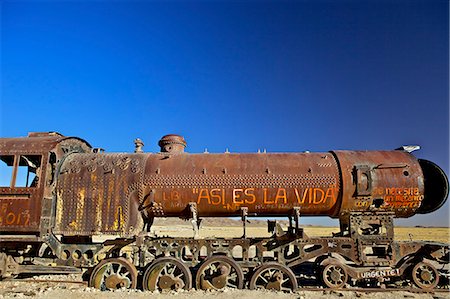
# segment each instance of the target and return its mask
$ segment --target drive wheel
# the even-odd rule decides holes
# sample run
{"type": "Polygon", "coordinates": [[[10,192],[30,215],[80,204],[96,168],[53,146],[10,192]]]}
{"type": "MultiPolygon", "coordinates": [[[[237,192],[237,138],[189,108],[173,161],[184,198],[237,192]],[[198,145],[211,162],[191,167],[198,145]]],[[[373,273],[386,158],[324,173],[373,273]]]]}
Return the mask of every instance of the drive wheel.
{"type": "Polygon", "coordinates": [[[240,266],[233,260],[225,256],[215,256],[206,260],[199,268],[196,277],[196,285],[197,289],[204,289],[202,290],[213,289],[218,290],[226,287],[230,288],[241,289],[243,288],[244,278],[243,272],[240,266]]]}
{"type": "Polygon", "coordinates": [[[112,258],[101,261],[94,269],[90,277],[89,286],[102,290],[128,289],[132,289],[136,288],[137,278],[138,273],[134,265],[124,258],[121,257],[117,258],[112,258]]]}
{"type": "Polygon", "coordinates": [[[262,289],[282,291],[286,292],[290,292],[295,291],[298,287],[297,281],[294,274],[292,270],[283,265],[279,264],[275,262],[271,262],[264,264],[257,269],[252,276],[249,287],[251,289],[262,289]]]}
{"type": "Polygon", "coordinates": [[[192,286],[192,276],[188,267],[178,260],[172,257],[163,257],[154,261],[146,270],[143,277],[143,290],[153,291],[157,290],[161,292],[174,290],[176,291],[182,289],[189,290],[192,286]]]}
{"type": "Polygon", "coordinates": [[[345,269],[341,264],[337,263],[331,263],[324,266],[322,273],[322,278],[325,285],[330,288],[335,289],[341,288],[346,284],[348,276],[347,272],[345,269]]]}
{"type": "Polygon", "coordinates": [[[419,288],[424,289],[431,289],[436,287],[439,281],[439,274],[435,267],[428,263],[424,262],[420,262],[414,266],[411,273],[414,282],[419,288]]]}

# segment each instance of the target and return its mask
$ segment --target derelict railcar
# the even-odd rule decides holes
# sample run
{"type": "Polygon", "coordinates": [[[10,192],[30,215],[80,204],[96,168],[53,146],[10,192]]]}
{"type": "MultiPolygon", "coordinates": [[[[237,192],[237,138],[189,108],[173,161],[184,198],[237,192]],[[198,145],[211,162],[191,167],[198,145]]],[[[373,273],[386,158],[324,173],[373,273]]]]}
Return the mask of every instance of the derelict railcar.
{"type": "Polygon", "coordinates": [[[442,206],[448,196],[448,181],[444,172],[432,162],[417,159],[404,149],[393,151],[335,151],[324,153],[189,154],[184,152],[185,140],[179,135],[166,135],[160,141],[161,153],[142,153],[142,141],[135,140],[135,153],[110,154],[93,148],[82,139],[63,136],[57,133],[31,133],[27,138],[0,138],[1,179],[0,184],[0,228],[2,244],[0,248],[0,276],[15,275],[22,273],[69,273],[91,268],[90,284],[101,289],[134,288],[140,278],[144,289],[156,289],[241,287],[295,290],[303,274],[302,266],[311,264],[317,280],[332,288],[342,287],[351,281],[377,280],[381,281],[410,280],[423,289],[437,287],[441,274],[435,264],[448,265],[448,245],[423,242],[402,243],[393,241],[393,218],[431,212],[442,206]],[[198,227],[202,217],[242,216],[244,225],[248,216],[288,216],[291,220],[287,233],[277,228],[271,238],[252,238],[245,235],[240,239],[198,239],[198,227]],[[154,217],[176,217],[191,219],[195,234],[194,238],[169,238],[148,236],[154,217]],[[342,233],[332,238],[308,238],[298,226],[299,216],[321,216],[339,217],[342,233]],[[108,235],[106,242],[95,242],[92,237],[108,235]]]}

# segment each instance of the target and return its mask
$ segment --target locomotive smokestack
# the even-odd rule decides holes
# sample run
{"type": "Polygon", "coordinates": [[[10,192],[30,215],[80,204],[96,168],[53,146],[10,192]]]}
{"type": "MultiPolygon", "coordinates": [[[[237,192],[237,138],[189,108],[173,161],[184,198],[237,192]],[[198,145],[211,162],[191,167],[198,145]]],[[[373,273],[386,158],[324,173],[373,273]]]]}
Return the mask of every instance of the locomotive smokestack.
{"type": "Polygon", "coordinates": [[[161,152],[172,153],[183,153],[185,148],[187,144],[183,137],[179,135],[174,134],[170,134],[162,137],[158,144],[159,145],[161,149],[160,150],[161,152]]]}

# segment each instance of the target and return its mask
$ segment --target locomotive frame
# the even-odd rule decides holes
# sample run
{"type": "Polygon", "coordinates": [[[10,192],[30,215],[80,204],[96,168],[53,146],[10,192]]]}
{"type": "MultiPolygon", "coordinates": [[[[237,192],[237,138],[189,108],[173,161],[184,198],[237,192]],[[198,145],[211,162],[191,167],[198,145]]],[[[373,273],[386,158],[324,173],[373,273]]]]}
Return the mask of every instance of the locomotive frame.
{"type": "MultiPolygon", "coordinates": [[[[339,211],[332,205],[326,209],[340,220],[341,232],[330,237],[308,237],[298,224],[303,212],[300,206],[290,206],[281,212],[290,219],[290,224],[286,232],[276,223],[268,223],[273,236],[266,238],[255,238],[247,235],[245,225],[247,218],[254,215],[253,206],[243,204],[236,206],[234,213],[243,217],[243,238],[198,239],[199,222],[203,212],[200,199],[187,202],[178,216],[192,221],[194,238],[177,238],[154,236],[149,233],[154,217],[163,216],[166,211],[155,200],[155,188],[121,182],[129,198],[138,198],[127,205],[116,205],[89,201],[88,192],[103,192],[98,185],[90,185],[91,191],[82,179],[84,170],[93,177],[96,172],[115,175],[126,170],[128,176],[140,176],[145,163],[141,140],[136,140],[135,156],[110,154],[112,163],[98,158],[105,154],[99,149],[94,149],[81,138],[65,137],[57,133],[30,133],[27,138],[4,138],[0,140],[0,157],[10,174],[9,182],[2,181],[0,188],[0,278],[29,274],[56,273],[64,274],[84,272],[91,286],[104,290],[120,288],[142,288],[146,290],[201,289],[242,288],[293,291],[300,287],[319,285],[335,289],[342,288],[349,284],[361,286],[403,286],[411,282],[421,289],[430,290],[445,286],[449,275],[450,245],[436,242],[400,242],[394,240],[393,219],[399,215],[407,217],[419,211],[431,212],[443,205],[448,193],[448,182],[444,174],[432,176],[437,182],[428,192],[442,200],[433,205],[413,199],[408,204],[394,211],[380,209],[384,203],[372,199],[366,209],[356,209],[340,199],[342,207],[339,211]],[[104,241],[97,243],[95,236],[99,232],[111,236],[104,241]],[[76,191],[75,202],[70,201],[70,193],[76,191]],[[72,158],[82,154],[80,162],[72,158]]],[[[366,200],[376,186],[372,182],[373,169],[365,165],[357,165],[341,175],[332,188],[342,188],[344,192],[366,200]]],[[[399,163],[385,153],[374,153],[389,160],[375,167],[403,172],[402,180],[413,179],[419,181],[419,188],[405,191],[412,196],[420,196],[420,189],[430,187],[430,181],[421,183],[422,172],[403,162],[399,163]]],[[[173,134],[159,142],[162,149],[159,159],[173,159],[187,143],[173,134]]],[[[104,185],[120,196],[124,196],[119,184],[113,184],[109,178],[104,185]]],[[[252,200],[255,195],[244,188],[235,188],[233,194],[238,190],[252,200]]],[[[276,167],[263,165],[261,170],[268,176],[276,167]]],[[[335,167],[329,162],[318,161],[318,167],[335,167]]],[[[233,170],[231,166],[218,170],[225,174],[233,170]]],[[[161,179],[161,187],[175,183],[161,179]]],[[[350,159],[345,154],[331,153],[342,156],[341,160],[350,159]]],[[[203,176],[212,171],[202,167],[203,176]]],[[[156,167],[154,173],[159,174],[162,168],[156,167]]],[[[284,195],[277,189],[275,197],[284,195]]],[[[308,213],[321,213],[311,209],[308,213]]]]}

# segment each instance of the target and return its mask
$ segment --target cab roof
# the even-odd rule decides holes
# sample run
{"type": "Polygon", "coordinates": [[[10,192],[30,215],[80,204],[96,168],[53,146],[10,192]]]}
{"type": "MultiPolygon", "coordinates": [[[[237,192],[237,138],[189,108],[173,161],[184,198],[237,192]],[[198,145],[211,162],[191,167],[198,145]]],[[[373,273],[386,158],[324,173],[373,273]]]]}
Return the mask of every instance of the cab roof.
{"type": "Polygon", "coordinates": [[[91,148],[90,144],[84,140],[77,137],[67,137],[59,133],[55,132],[30,132],[27,137],[0,138],[0,154],[11,154],[34,153],[43,153],[48,152],[56,147],[60,143],[65,140],[72,139],[76,139],[84,143],[90,148],[91,148]]]}

